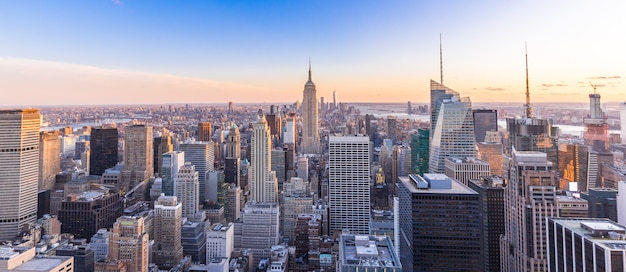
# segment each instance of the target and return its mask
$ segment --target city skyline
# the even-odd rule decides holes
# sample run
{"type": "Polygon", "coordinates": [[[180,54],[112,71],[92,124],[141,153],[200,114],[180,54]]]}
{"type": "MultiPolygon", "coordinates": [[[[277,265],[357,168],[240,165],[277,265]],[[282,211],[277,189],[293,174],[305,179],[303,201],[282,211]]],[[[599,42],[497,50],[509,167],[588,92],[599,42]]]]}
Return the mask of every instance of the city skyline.
{"type": "Polygon", "coordinates": [[[341,102],[428,102],[428,79],[440,80],[439,35],[443,37],[443,84],[471,97],[473,102],[523,102],[525,89],[524,41],[528,43],[531,102],[584,102],[593,91],[590,83],[597,85],[603,102],[619,102],[625,69],[620,66],[626,59],[621,49],[626,45],[626,39],[616,34],[625,22],[620,12],[626,4],[618,1],[595,3],[575,1],[566,4],[532,1],[516,3],[501,2],[355,1],[274,1],[268,2],[232,1],[180,2],[153,1],[149,2],[117,0],[96,2],[46,1],[23,2],[9,1],[0,3],[0,23],[8,27],[0,29],[0,33],[7,42],[0,44],[0,88],[8,91],[0,106],[191,103],[267,103],[302,100],[301,85],[307,76],[307,60],[310,56],[319,96],[329,102],[334,90],[341,102]]]}

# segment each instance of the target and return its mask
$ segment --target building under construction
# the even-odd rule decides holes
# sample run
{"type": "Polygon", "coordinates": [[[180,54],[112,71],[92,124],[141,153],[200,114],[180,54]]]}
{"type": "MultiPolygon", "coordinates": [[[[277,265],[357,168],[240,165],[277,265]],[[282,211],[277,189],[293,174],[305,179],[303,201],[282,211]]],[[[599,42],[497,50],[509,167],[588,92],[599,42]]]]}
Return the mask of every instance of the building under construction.
{"type": "Polygon", "coordinates": [[[601,98],[600,94],[596,93],[596,86],[592,85],[594,89],[594,94],[589,94],[590,102],[590,113],[588,118],[584,118],[584,122],[585,128],[583,137],[586,145],[591,146],[593,150],[603,152],[607,150],[609,142],[608,139],[608,125],[604,114],[601,108],[600,98],[601,98]]]}

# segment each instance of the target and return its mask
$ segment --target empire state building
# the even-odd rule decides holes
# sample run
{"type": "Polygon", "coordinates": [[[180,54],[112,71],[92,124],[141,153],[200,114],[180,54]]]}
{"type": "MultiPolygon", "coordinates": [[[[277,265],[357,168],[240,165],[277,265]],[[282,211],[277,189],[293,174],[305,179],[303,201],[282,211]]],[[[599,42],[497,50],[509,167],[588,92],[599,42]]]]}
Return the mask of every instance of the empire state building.
{"type": "Polygon", "coordinates": [[[303,93],[302,114],[303,123],[302,132],[301,150],[303,154],[315,154],[319,152],[319,144],[320,142],[318,124],[318,111],[316,90],[315,85],[312,81],[311,76],[311,67],[309,62],[308,80],[305,85],[303,93]]]}

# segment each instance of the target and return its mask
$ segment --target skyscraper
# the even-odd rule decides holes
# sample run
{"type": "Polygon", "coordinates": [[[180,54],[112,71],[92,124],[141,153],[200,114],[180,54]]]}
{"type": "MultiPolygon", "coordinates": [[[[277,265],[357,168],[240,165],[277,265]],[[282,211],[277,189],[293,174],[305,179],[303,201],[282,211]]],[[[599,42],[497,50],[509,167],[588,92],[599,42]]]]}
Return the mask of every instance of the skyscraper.
{"type": "Polygon", "coordinates": [[[397,132],[396,134],[397,126],[397,118],[394,116],[388,116],[387,119],[387,137],[390,139],[395,143],[397,140],[397,132]]]}
{"type": "Polygon", "coordinates": [[[164,134],[153,138],[153,155],[154,159],[153,160],[155,176],[162,176],[162,167],[163,163],[162,158],[163,160],[162,154],[173,151],[172,138],[170,134],[164,134]]]}
{"type": "Polygon", "coordinates": [[[147,180],[154,175],[153,162],[153,134],[152,127],[143,125],[133,125],[125,128],[124,141],[124,166],[123,177],[124,183],[130,187],[129,189],[138,184],[147,180]]]}
{"type": "Polygon", "coordinates": [[[437,120],[440,116],[439,112],[441,104],[444,100],[448,100],[454,97],[459,98],[459,93],[431,79],[430,84],[430,95],[431,101],[430,106],[431,136],[434,136],[435,127],[437,123],[437,120]]]}
{"type": "Polygon", "coordinates": [[[559,216],[556,202],[556,177],[552,162],[548,161],[546,153],[531,151],[517,151],[513,150],[509,172],[509,183],[505,189],[505,233],[501,240],[501,271],[548,271],[547,255],[546,218],[559,216]]]}
{"type": "Polygon", "coordinates": [[[35,222],[37,218],[37,202],[39,159],[39,143],[40,117],[39,110],[33,109],[24,109],[20,110],[0,110],[0,183],[2,187],[0,195],[0,240],[12,240],[24,224],[30,224],[35,222]]]}
{"type": "Polygon", "coordinates": [[[174,151],[162,154],[162,161],[163,163],[161,168],[162,170],[161,178],[162,178],[161,192],[167,196],[175,196],[175,180],[179,170],[185,163],[185,153],[181,151],[174,151]]]}
{"type": "Polygon", "coordinates": [[[52,131],[48,132],[41,132],[40,136],[39,151],[39,189],[50,190],[54,188],[56,174],[58,174],[60,170],[60,139],[58,131],[52,131]]]}
{"type": "Polygon", "coordinates": [[[182,216],[182,204],[178,203],[176,196],[160,196],[155,203],[154,210],[154,234],[153,261],[158,265],[160,269],[170,269],[178,264],[182,260],[183,254],[183,250],[181,242],[182,216]]]}
{"type": "Polygon", "coordinates": [[[474,129],[476,141],[478,143],[484,142],[487,131],[497,131],[498,126],[497,123],[497,110],[491,109],[477,109],[472,111],[473,115],[474,125],[474,129]]]}
{"type": "Polygon", "coordinates": [[[199,193],[200,201],[203,202],[206,200],[206,193],[207,173],[214,170],[214,159],[215,146],[213,142],[202,142],[189,141],[180,144],[180,150],[185,152],[185,162],[189,162],[195,166],[196,171],[198,171],[199,187],[200,191],[199,193]]]}
{"type": "Polygon", "coordinates": [[[302,103],[302,117],[303,121],[302,132],[302,154],[315,154],[319,152],[319,144],[320,142],[318,124],[318,112],[317,101],[316,88],[311,78],[311,68],[309,63],[308,81],[305,84],[302,103]]]}
{"type": "Polygon", "coordinates": [[[608,134],[608,124],[605,118],[607,118],[602,110],[600,101],[601,97],[600,94],[596,93],[596,86],[592,85],[594,89],[594,94],[589,94],[590,102],[590,114],[588,118],[584,118],[583,121],[585,125],[584,136],[585,144],[594,147],[593,149],[600,152],[605,152],[609,145],[608,134]]]}
{"type": "Polygon", "coordinates": [[[230,128],[229,131],[226,141],[226,158],[234,158],[241,159],[241,146],[240,133],[239,129],[235,123],[233,123],[230,128]]]}
{"type": "Polygon", "coordinates": [[[148,271],[149,257],[149,236],[145,228],[143,217],[126,216],[122,216],[114,223],[112,231],[109,237],[109,247],[108,260],[112,261],[115,260],[125,263],[128,272],[139,272],[148,271]]]}
{"type": "Polygon", "coordinates": [[[197,140],[200,141],[204,141],[208,142],[211,141],[211,138],[213,134],[212,125],[210,122],[200,122],[198,123],[197,134],[197,140]]]}
{"type": "Polygon", "coordinates": [[[98,128],[92,128],[90,138],[90,152],[89,175],[103,175],[106,169],[114,167],[118,161],[118,132],[117,128],[107,128],[102,127],[98,128]]]}
{"type": "Polygon", "coordinates": [[[251,194],[251,198],[257,202],[278,202],[278,195],[277,180],[275,172],[271,170],[271,152],[270,131],[264,116],[257,122],[253,123],[251,143],[251,161],[249,178],[249,182],[251,194]]]}
{"type": "Polygon", "coordinates": [[[422,175],[428,172],[429,160],[429,147],[430,129],[419,128],[416,134],[411,134],[411,173],[422,175]]]}
{"type": "Polygon", "coordinates": [[[370,212],[370,144],[368,136],[329,136],[329,196],[330,218],[330,232],[340,231],[348,228],[352,234],[369,234],[370,212]]]}
{"type": "Polygon", "coordinates": [[[434,174],[426,173],[423,177],[415,175],[399,178],[398,189],[399,208],[400,244],[401,260],[404,271],[480,271],[481,240],[481,220],[479,206],[479,195],[467,186],[442,174],[434,174]]]}
{"type": "Polygon", "coordinates": [[[429,169],[430,173],[444,173],[445,167],[445,158],[452,157],[476,157],[473,117],[469,98],[459,98],[455,96],[453,98],[440,100],[438,104],[438,112],[439,116],[436,119],[436,123],[435,128],[432,132],[432,139],[430,148],[429,169]]]}
{"type": "Polygon", "coordinates": [[[178,171],[175,181],[175,194],[178,200],[182,205],[182,215],[189,218],[194,216],[198,212],[199,208],[199,189],[198,172],[196,171],[194,166],[189,163],[185,163],[178,171]]]}

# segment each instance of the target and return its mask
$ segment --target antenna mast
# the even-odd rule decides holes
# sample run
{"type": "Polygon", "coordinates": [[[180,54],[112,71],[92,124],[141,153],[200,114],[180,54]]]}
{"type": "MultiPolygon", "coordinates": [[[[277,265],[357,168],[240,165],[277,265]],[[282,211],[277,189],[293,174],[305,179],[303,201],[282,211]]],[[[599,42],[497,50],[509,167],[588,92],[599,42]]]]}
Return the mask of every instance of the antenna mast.
{"type": "Polygon", "coordinates": [[[526,94],[525,92],[526,97],[525,112],[526,118],[531,118],[532,116],[532,107],[530,103],[529,81],[528,70],[528,62],[527,49],[527,45],[525,42],[525,51],[526,71],[526,94]]]}
{"type": "Polygon", "coordinates": [[[442,52],[442,45],[441,32],[440,35],[440,84],[443,85],[443,69],[442,52]]]}

